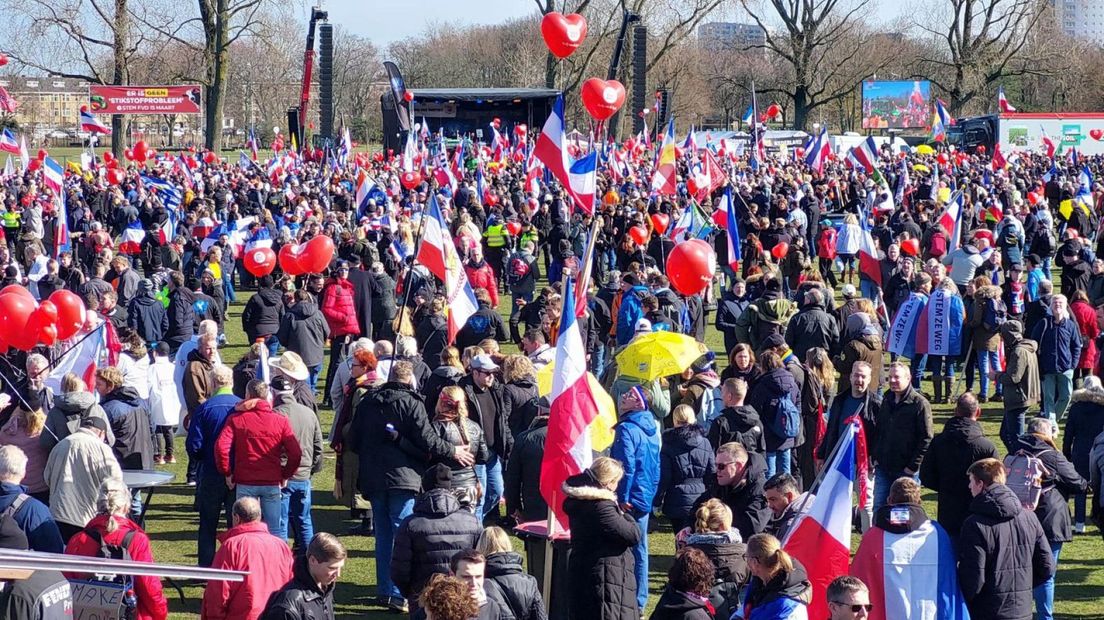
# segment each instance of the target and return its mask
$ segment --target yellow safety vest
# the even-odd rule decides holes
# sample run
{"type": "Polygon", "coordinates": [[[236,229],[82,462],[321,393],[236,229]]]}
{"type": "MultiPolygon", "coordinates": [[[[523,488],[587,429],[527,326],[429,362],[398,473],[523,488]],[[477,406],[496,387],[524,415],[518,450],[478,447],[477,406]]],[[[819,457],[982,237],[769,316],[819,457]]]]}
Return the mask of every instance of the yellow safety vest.
{"type": "Polygon", "coordinates": [[[20,225],[21,215],[19,212],[7,211],[2,214],[3,222],[3,226],[6,228],[18,228],[20,225]]]}
{"type": "Polygon", "coordinates": [[[497,224],[488,227],[484,234],[487,241],[487,246],[493,248],[504,247],[507,242],[507,232],[504,226],[505,225],[497,224]]]}

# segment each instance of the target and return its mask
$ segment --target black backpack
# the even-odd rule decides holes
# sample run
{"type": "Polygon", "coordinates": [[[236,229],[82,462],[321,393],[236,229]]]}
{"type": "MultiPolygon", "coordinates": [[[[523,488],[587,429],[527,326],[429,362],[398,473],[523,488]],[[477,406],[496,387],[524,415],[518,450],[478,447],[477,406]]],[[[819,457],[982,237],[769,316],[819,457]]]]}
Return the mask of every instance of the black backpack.
{"type": "MultiPolygon", "coordinates": [[[[107,543],[98,529],[86,527],[83,531],[86,535],[99,545],[99,553],[93,557],[97,557],[115,560],[132,560],[129,549],[137,530],[132,529],[125,534],[120,545],[107,543]]],[[[132,592],[134,587],[133,576],[125,574],[97,573],[92,576],[91,581],[122,585],[124,593],[132,592]]],[[[124,620],[132,620],[137,617],[137,600],[133,595],[125,594],[120,601],[120,610],[119,619],[124,620]]]]}

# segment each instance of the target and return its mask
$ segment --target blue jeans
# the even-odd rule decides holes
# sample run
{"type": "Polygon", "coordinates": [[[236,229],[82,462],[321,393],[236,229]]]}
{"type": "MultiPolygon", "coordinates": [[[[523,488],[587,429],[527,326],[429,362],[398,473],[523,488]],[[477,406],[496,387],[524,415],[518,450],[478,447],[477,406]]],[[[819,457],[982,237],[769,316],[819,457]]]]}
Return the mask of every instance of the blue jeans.
{"type": "Polygon", "coordinates": [[[223,283],[224,293],[228,302],[236,302],[236,293],[233,284],[233,280],[232,273],[227,273],[223,272],[223,283]]]}
{"type": "Polygon", "coordinates": [[[1037,620],[1053,620],[1053,613],[1054,585],[1058,562],[1063,543],[1052,543],[1050,544],[1055,566],[1055,575],[1051,576],[1047,581],[1033,590],[1033,597],[1035,602],[1036,616],[1037,620]]]}
{"type": "Polygon", "coordinates": [[[879,288],[876,283],[871,280],[865,279],[860,279],[860,291],[863,298],[870,299],[874,304],[875,308],[877,308],[879,301],[879,295],[878,297],[879,288]]]}
{"type": "Polygon", "coordinates": [[[603,375],[603,371],[606,363],[606,346],[604,342],[603,343],[599,343],[591,353],[590,367],[590,371],[594,374],[596,378],[601,379],[603,375]]]}
{"type": "Polygon", "coordinates": [[[952,379],[955,375],[954,360],[953,356],[933,355],[928,355],[929,368],[932,373],[933,381],[942,376],[952,379]]]}
{"type": "Polygon", "coordinates": [[[1070,403],[1073,384],[1073,371],[1069,370],[1061,373],[1047,373],[1042,376],[1042,389],[1043,403],[1042,410],[1045,415],[1053,420],[1062,420],[1070,403]]]}
{"type": "Polygon", "coordinates": [[[910,360],[912,375],[912,384],[914,388],[918,389],[920,388],[924,370],[928,364],[928,354],[915,354],[913,359],[910,360]]]}
{"type": "Polygon", "coordinates": [[[271,335],[265,340],[265,344],[268,350],[269,356],[271,358],[276,356],[278,351],[280,344],[279,340],[276,335],[271,335]]]}
{"type": "Polygon", "coordinates": [[[309,374],[308,378],[308,382],[312,391],[312,392],[316,392],[317,380],[322,368],[322,364],[318,364],[316,365],[308,367],[309,374]]]}
{"type": "Polygon", "coordinates": [[[492,453],[486,465],[475,465],[476,471],[483,493],[475,513],[482,519],[493,512],[497,518],[499,511],[499,501],[502,496],[504,489],[502,466],[501,461],[498,455],[492,453]]]}
{"type": "Polygon", "coordinates": [[[1082,493],[1074,495],[1074,523],[1077,524],[1084,525],[1086,521],[1087,501],[1087,495],[1082,493]]]}
{"type": "Polygon", "coordinates": [[[650,513],[645,512],[642,516],[634,517],[640,530],[640,541],[633,549],[634,561],[634,574],[636,579],[638,607],[643,610],[646,606],[648,595],[649,571],[648,528],[650,513]]]}
{"type": "Polygon", "coordinates": [[[791,473],[791,450],[787,449],[786,450],[766,451],[767,480],[778,473],[791,473]]]}
{"type": "Polygon", "coordinates": [[[394,539],[402,521],[412,513],[415,497],[414,491],[386,490],[375,492],[369,499],[373,509],[375,532],[375,556],[377,596],[386,597],[402,598],[401,593],[391,580],[390,565],[393,549],[394,539]]]}
{"type": "MultiPolygon", "coordinates": [[[[982,351],[976,351],[981,384],[980,389],[980,396],[984,398],[988,396],[989,392],[989,383],[990,375],[998,373],[1000,369],[999,351],[982,351]]],[[[996,384],[995,394],[1001,395],[1002,391],[999,381],[996,384]]]]}
{"type": "Polygon", "coordinates": [[[301,481],[289,480],[286,487],[282,491],[282,501],[281,524],[283,530],[292,532],[295,549],[305,549],[313,537],[314,533],[311,511],[312,499],[312,490],[310,479],[301,481]]]}
{"type": "Polygon", "coordinates": [[[236,494],[226,486],[225,478],[217,474],[211,475],[204,474],[199,477],[196,488],[196,502],[199,515],[197,539],[198,566],[208,567],[212,564],[216,549],[216,535],[219,529],[219,519],[224,516],[227,530],[232,526],[231,510],[236,494]]]}
{"type": "Polygon", "coordinates": [[[891,486],[896,479],[903,477],[910,477],[919,482],[918,474],[909,475],[903,471],[887,471],[885,467],[875,467],[874,476],[874,485],[873,510],[876,511],[887,503],[891,486]]]}
{"type": "Polygon", "coordinates": [[[237,484],[236,489],[236,498],[249,497],[254,497],[258,499],[261,505],[262,521],[268,526],[269,532],[285,542],[287,538],[287,532],[281,521],[282,505],[281,488],[277,485],[247,485],[237,484]]]}
{"type": "Polygon", "coordinates": [[[1024,434],[1026,427],[1025,415],[1028,409],[1027,407],[1018,407],[1005,410],[999,433],[1002,442],[1009,453],[1013,452],[1019,437],[1024,434]]]}

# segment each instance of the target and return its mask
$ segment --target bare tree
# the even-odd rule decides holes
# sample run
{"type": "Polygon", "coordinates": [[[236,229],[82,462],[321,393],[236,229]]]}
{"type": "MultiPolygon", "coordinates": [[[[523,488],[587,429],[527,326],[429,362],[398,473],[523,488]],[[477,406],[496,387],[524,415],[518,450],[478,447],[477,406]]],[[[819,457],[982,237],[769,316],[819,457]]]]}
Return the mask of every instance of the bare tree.
{"type": "Polygon", "coordinates": [[[792,101],[793,123],[796,128],[805,128],[812,110],[848,97],[862,78],[875,72],[888,61],[888,56],[870,54],[865,42],[875,34],[862,28],[862,17],[870,11],[870,0],[857,0],[849,3],[844,0],[768,0],[769,10],[755,0],[741,0],[741,5],[765,33],[765,44],[756,46],[770,51],[786,67],[788,75],[784,82],[763,91],[781,94],[792,101]],[[767,24],[781,21],[782,29],[774,31],[767,24]]]}
{"type": "Polygon", "coordinates": [[[1032,33],[1048,14],[1049,0],[939,0],[930,23],[917,23],[918,30],[931,36],[942,44],[936,53],[924,55],[917,64],[917,69],[946,93],[951,113],[956,114],[978,97],[987,94],[991,88],[1003,81],[1026,76],[1047,76],[1053,73],[1054,62],[1061,56],[1054,45],[1028,46],[1032,33]]]}

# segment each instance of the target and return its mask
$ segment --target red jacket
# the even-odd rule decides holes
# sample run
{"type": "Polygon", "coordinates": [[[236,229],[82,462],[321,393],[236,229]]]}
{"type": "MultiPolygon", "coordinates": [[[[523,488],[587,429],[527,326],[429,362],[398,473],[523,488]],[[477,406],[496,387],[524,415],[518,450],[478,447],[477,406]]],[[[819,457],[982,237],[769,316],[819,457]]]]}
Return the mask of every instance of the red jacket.
{"type": "Polygon", "coordinates": [[[348,279],[330,279],[323,291],[322,298],[322,312],[330,328],[332,338],[349,335],[360,336],[360,328],[356,312],[354,300],[354,286],[348,279]]]}
{"type": "Polygon", "coordinates": [[[465,270],[470,284],[473,290],[477,288],[485,288],[489,293],[492,307],[497,308],[499,300],[497,285],[494,273],[489,263],[483,261],[480,266],[476,267],[469,263],[465,265],[465,270]]]}
{"type": "Polygon", "coordinates": [[[1069,312],[1078,325],[1084,344],[1077,368],[1095,370],[1098,360],[1098,352],[1096,344],[1096,339],[1100,333],[1095,310],[1089,303],[1082,301],[1076,301],[1069,305],[1069,312]]]}
{"type": "Polygon", "coordinates": [[[301,464],[302,450],[286,416],[273,410],[269,403],[262,399],[251,399],[240,402],[227,419],[215,445],[215,460],[218,471],[224,475],[231,475],[235,484],[273,486],[291,478],[301,464]],[[231,453],[233,453],[233,469],[231,473],[231,453]],[[286,454],[286,462],[281,465],[281,459],[286,454]]]}
{"type": "Polygon", "coordinates": [[[263,612],[270,597],[292,579],[293,556],[287,544],[269,533],[266,525],[261,520],[238,525],[218,536],[221,544],[213,559],[212,568],[250,572],[242,582],[216,581],[208,581],[203,597],[201,615],[204,620],[257,620],[263,612]]]}
{"type": "MultiPolygon", "coordinates": [[[[91,520],[85,528],[97,530],[106,543],[120,545],[128,532],[133,530],[137,532],[131,540],[129,551],[132,560],[153,563],[153,558],[149,538],[136,523],[125,517],[114,516],[119,528],[110,533],[106,532],[108,515],[98,515],[91,520]]],[[[134,588],[137,599],[137,620],[165,620],[168,614],[167,602],[163,594],[161,580],[151,576],[135,576],[134,581],[134,588]]],[[[65,550],[66,554],[78,556],[97,557],[100,553],[100,545],[82,530],[70,539],[65,550]]],[[[89,576],[81,574],[66,573],[67,578],[83,579],[89,576]]]]}

